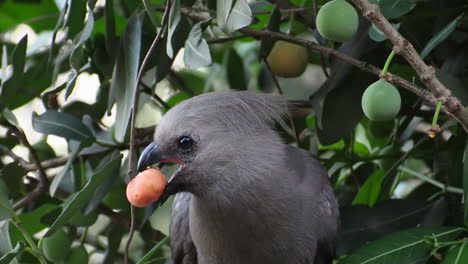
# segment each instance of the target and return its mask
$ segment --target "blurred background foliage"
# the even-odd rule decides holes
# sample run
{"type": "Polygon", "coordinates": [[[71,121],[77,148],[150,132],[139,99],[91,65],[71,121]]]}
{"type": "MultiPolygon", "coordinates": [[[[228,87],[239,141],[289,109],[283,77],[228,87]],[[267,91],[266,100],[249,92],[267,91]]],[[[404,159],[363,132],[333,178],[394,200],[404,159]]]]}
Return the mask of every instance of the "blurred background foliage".
{"type": "MultiPolygon", "coordinates": [[[[370,121],[362,114],[361,97],[364,89],[379,78],[329,55],[310,51],[306,72],[297,78],[278,78],[280,91],[262,60],[273,44],[274,38],[258,34],[264,29],[287,33],[294,38],[307,40],[379,67],[383,65],[393,46],[383,33],[362,17],[355,38],[343,44],[325,40],[316,30],[314,16],[325,0],[256,1],[172,0],[168,24],[161,24],[166,2],[161,0],[0,0],[1,85],[0,89],[0,263],[46,263],[55,258],[58,263],[123,263],[124,245],[129,233],[130,206],[125,197],[125,187],[127,182],[130,117],[138,70],[158,31],[163,30],[162,38],[145,68],[139,92],[136,145],[137,153],[152,140],[152,132],[163,114],[182,100],[207,92],[232,89],[284,93],[295,106],[291,119],[278,127],[287,142],[297,145],[319,156],[327,168],[341,207],[342,222],[337,248],[338,263],[468,263],[467,227],[468,158],[467,137],[460,125],[442,114],[438,121],[443,130],[433,139],[427,136],[434,110],[414,94],[401,88],[402,108],[396,119],[386,123],[370,121]],[[60,256],[47,256],[47,246],[52,253],[62,252],[60,256]]],[[[468,104],[468,25],[467,20],[468,0],[373,0],[387,17],[436,70],[437,76],[464,104],[468,104]]],[[[136,209],[136,221],[138,230],[130,248],[130,260],[135,263],[171,263],[167,239],[170,209],[170,200],[161,208],[136,209]]],[[[397,55],[388,71],[422,87],[413,69],[397,55]]],[[[166,175],[170,175],[174,167],[162,167],[166,175]]]]}

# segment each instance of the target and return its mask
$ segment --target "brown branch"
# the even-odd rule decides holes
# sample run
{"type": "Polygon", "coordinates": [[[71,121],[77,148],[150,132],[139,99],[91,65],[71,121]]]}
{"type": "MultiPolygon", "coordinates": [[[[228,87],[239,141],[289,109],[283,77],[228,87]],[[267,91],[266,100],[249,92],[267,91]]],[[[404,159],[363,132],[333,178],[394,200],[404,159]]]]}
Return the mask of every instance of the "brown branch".
{"type": "Polygon", "coordinates": [[[22,158],[17,155],[7,147],[6,146],[0,145],[0,152],[1,152],[11,158],[15,162],[19,163],[21,167],[24,167],[28,165],[28,163],[22,158]]]}
{"type": "Polygon", "coordinates": [[[39,182],[34,190],[17,202],[13,206],[15,210],[25,206],[32,202],[38,198],[47,191],[47,187],[49,182],[47,176],[43,167],[42,166],[36,150],[32,147],[23,131],[21,129],[14,127],[10,127],[9,132],[15,135],[23,146],[24,146],[29,150],[32,161],[36,166],[38,170],[39,178],[39,182]]]}
{"type": "Polygon", "coordinates": [[[362,12],[364,17],[365,17],[382,31],[394,45],[393,50],[395,50],[396,54],[403,56],[416,72],[422,82],[430,91],[437,100],[442,100],[444,107],[444,112],[458,120],[458,122],[462,124],[466,131],[468,131],[468,114],[459,100],[450,93],[452,92],[440,82],[435,75],[435,71],[433,67],[427,65],[419,55],[411,43],[400,34],[382,14],[377,5],[369,3],[367,0],[351,0],[362,12]]]}

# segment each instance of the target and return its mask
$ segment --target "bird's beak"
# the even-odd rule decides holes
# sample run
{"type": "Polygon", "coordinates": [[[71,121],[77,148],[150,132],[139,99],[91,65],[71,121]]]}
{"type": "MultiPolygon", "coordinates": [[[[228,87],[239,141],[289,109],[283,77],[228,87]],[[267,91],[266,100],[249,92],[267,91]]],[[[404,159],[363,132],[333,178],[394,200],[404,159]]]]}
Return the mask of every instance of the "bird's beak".
{"type": "MultiPolygon", "coordinates": [[[[181,161],[167,156],[161,148],[154,142],[146,147],[141,154],[137,164],[138,173],[143,171],[150,166],[157,163],[166,162],[179,163],[177,164],[184,165],[181,161]]],[[[182,184],[178,183],[176,172],[169,180],[167,185],[160,199],[156,202],[161,205],[172,195],[180,191],[182,184]]]]}

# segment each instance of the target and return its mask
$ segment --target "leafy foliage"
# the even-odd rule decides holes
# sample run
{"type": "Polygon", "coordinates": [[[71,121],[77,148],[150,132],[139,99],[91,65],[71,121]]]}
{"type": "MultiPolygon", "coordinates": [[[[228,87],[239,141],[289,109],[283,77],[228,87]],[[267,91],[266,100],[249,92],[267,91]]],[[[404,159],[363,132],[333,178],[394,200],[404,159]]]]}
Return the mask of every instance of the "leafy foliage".
{"type": "MultiPolygon", "coordinates": [[[[370,64],[382,68],[392,49],[391,42],[385,34],[361,15],[357,32],[351,40],[341,44],[328,41],[319,35],[315,27],[315,14],[328,0],[253,1],[241,0],[171,0],[166,22],[164,16],[166,1],[160,0],[87,0],[0,0],[0,44],[1,48],[0,93],[0,263],[47,263],[40,246],[44,239],[61,230],[76,243],[84,245],[91,257],[105,263],[121,263],[124,257],[123,246],[128,238],[131,210],[125,196],[125,188],[129,178],[130,121],[133,109],[137,109],[136,154],[152,141],[152,132],[163,114],[182,101],[202,93],[229,89],[284,93],[294,105],[290,119],[278,127],[286,142],[300,146],[317,155],[327,168],[341,207],[341,229],[337,243],[337,263],[465,263],[468,255],[467,235],[468,219],[468,143],[466,133],[450,116],[441,114],[437,121],[442,130],[433,139],[425,133],[432,125],[433,107],[409,91],[398,87],[402,100],[400,113],[388,123],[370,122],[363,114],[360,103],[364,89],[380,78],[365,67],[370,64]],[[308,68],[302,76],[292,79],[273,77],[264,62],[276,41],[290,38],[298,44],[311,41],[320,47],[309,49],[308,68]],[[158,32],[162,36],[142,70],[142,63],[158,32]],[[361,61],[360,67],[354,67],[342,58],[348,56],[361,61]],[[134,105],[135,88],[139,97],[139,105],[134,105]],[[142,71],[141,82],[137,88],[138,73],[142,71]]],[[[468,104],[468,51],[467,0],[373,0],[393,26],[416,48],[422,58],[435,69],[436,75],[464,104],[468,104]]],[[[129,257],[133,263],[169,263],[168,230],[170,202],[155,212],[153,207],[136,209],[137,239],[132,243],[129,257]]],[[[388,71],[418,86],[423,86],[414,69],[397,53],[388,71]]],[[[161,169],[169,176],[175,168],[167,166],[161,169]]]]}

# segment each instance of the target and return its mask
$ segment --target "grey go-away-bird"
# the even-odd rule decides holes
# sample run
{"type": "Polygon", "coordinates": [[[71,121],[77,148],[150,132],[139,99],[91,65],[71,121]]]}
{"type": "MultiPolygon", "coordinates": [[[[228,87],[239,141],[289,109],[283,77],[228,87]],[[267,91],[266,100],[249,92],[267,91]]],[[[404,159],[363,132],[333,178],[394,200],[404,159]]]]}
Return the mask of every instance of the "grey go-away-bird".
{"type": "Polygon", "coordinates": [[[173,264],[332,264],[339,217],[338,206],[326,172],[321,163],[306,151],[284,143],[274,129],[275,123],[282,119],[289,109],[286,99],[279,96],[249,92],[215,92],[194,97],[179,104],[166,113],[156,129],[153,142],[142,152],[138,165],[139,172],[156,163],[173,162],[182,165],[171,177],[160,201],[164,202],[170,195],[177,194],[172,205],[172,217],[170,230],[173,264]]]}

